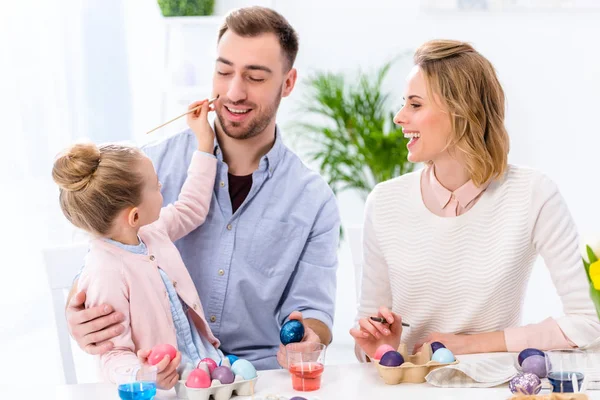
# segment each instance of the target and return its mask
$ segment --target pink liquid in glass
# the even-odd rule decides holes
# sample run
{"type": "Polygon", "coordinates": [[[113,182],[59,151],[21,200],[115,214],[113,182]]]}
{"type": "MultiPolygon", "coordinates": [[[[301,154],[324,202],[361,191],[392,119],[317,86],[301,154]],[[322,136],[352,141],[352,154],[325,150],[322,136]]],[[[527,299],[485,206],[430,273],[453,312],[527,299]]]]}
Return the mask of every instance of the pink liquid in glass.
{"type": "Polygon", "coordinates": [[[314,362],[308,362],[310,363],[292,364],[289,369],[292,377],[292,381],[293,389],[299,391],[311,391],[318,390],[321,385],[321,376],[324,370],[323,364],[314,362]]]}

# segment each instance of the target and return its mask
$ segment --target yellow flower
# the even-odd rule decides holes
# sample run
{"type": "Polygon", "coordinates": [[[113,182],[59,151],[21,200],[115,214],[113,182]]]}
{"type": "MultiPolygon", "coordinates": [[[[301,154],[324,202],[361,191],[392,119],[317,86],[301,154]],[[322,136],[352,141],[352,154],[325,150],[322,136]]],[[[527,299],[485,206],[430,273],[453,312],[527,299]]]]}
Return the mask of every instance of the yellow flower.
{"type": "Polygon", "coordinates": [[[600,290],[600,260],[590,264],[589,272],[590,278],[596,290],[600,290]]]}

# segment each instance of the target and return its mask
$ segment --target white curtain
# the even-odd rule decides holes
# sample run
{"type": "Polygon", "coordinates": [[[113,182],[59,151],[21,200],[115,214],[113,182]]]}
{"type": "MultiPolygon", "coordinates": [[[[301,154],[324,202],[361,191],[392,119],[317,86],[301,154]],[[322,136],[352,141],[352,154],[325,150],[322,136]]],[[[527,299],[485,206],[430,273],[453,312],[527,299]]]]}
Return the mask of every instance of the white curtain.
{"type": "MultiPolygon", "coordinates": [[[[54,338],[54,322],[41,255],[41,248],[71,241],[74,231],[59,211],[57,189],[51,179],[51,170],[54,157],[62,149],[75,141],[88,139],[96,142],[130,140],[140,136],[135,132],[158,123],[160,116],[161,82],[164,52],[162,19],[156,0],[21,0],[3,2],[0,18],[0,180],[2,187],[0,202],[4,232],[1,242],[3,261],[3,277],[0,281],[0,340],[9,352],[2,355],[16,364],[3,373],[3,382],[26,382],[29,378],[25,372],[37,361],[47,361],[51,367],[58,359],[58,348],[47,337],[54,338]]],[[[41,383],[57,383],[60,375],[56,368],[45,367],[41,383]]]]}

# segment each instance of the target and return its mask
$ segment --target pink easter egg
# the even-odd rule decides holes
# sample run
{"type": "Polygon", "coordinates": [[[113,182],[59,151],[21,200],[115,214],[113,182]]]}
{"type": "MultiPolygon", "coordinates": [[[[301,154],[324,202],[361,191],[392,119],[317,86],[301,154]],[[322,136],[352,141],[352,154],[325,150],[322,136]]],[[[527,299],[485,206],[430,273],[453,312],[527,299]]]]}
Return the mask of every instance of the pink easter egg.
{"type": "Polygon", "coordinates": [[[385,344],[377,348],[375,355],[375,359],[380,360],[381,358],[386,352],[391,351],[395,351],[395,350],[392,346],[385,344]]]}
{"type": "Polygon", "coordinates": [[[217,363],[211,358],[205,358],[201,360],[200,360],[199,364],[205,364],[208,366],[209,372],[211,375],[212,376],[213,371],[218,367],[217,363]]]}

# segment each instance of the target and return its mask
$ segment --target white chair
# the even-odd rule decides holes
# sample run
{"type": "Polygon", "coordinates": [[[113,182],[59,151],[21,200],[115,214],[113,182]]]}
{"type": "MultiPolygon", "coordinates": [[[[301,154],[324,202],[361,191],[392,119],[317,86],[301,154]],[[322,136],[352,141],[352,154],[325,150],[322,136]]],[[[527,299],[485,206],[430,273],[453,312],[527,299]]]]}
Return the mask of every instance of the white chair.
{"type": "Polygon", "coordinates": [[[75,276],[83,265],[85,257],[88,251],[88,243],[83,243],[45,249],[43,251],[43,255],[46,268],[47,276],[51,292],[61,358],[64,378],[66,384],[77,384],[77,377],[71,344],[71,338],[69,333],[65,315],[66,297],[66,293],[70,290],[75,276]]]}

